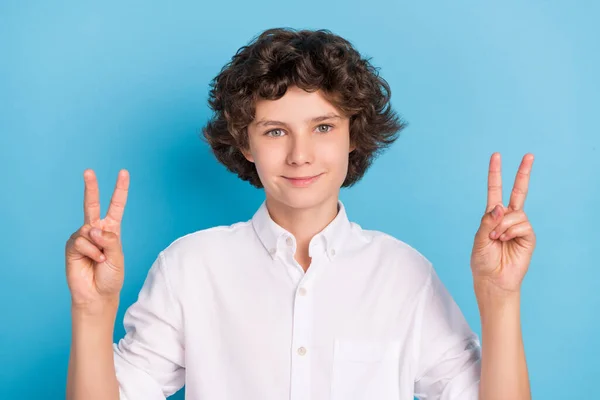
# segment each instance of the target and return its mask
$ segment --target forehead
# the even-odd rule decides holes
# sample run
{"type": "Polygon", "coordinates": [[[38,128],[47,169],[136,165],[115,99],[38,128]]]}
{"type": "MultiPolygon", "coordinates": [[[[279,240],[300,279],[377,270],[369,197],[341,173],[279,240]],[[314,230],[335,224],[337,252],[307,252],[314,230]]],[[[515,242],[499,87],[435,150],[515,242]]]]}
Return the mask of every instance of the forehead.
{"type": "Polygon", "coordinates": [[[254,122],[267,118],[276,118],[281,120],[294,121],[303,121],[312,117],[329,113],[339,113],[339,110],[325,98],[322,91],[308,92],[297,87],[289,87],[282,98],[275,100],[269,100],[261,99],[256,102],[255,109],[255,117],[254,122]]]}

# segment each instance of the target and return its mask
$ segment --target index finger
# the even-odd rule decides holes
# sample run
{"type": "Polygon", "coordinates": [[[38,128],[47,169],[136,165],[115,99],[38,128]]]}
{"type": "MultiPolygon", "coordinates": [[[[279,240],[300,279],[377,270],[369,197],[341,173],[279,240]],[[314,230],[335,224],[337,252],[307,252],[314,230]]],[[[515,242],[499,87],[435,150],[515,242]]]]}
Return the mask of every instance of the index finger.
{"type": "Polygon", "coordinates": [[[530,175],[534,158],[533,154],[528,153],[524,156],[517,173],[509,204],[509,208],[515,210],[519,210],[523,208],[527,194],[530,175]]]}
{"type": "Polygon", "coordinates": [[[91,224],[100,219],[100,214],[99,191],[97,179],[93,170],[91,169],[86,169],[83,174],[85,186],[84,193],[84,224],[91,224]]]}
{"type": "Polygon", "coordinates": [[[487,202],[486,213],[491,211],[497,204],[502,204],[502,188],[501,165],[501,158],[500,153],[496,152],[491,155],[488,176],[488,189],[487,202]]]}
{"type": "Polygon", "coordinates": [[[110,219],[114,223],[118,225],[121,223],[127,199],[129,184],[129,174],[127,170],[124,169],[119,172],[115,189],[113,193],[107,214],[106,219],[110,219]]]}

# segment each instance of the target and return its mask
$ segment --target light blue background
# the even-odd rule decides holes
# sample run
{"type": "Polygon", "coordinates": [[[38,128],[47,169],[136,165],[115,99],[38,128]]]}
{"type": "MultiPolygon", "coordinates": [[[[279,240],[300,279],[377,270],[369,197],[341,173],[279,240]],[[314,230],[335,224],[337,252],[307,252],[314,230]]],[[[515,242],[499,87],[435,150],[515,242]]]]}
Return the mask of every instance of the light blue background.
{"type": "Polygon", "coordinates": [[[83,170],[92,167],[99,177],[103,217],[120,168],[131,171],[131,188],[122,231],[127,273],[114,340],[123,335],[122,314],[135,299],[153,259],[174,239],[195,230],[250,219],[264,195],[218,165],[198,136],[210,113],[206,104],[209,82],[240,46],[268,27],[326,28],[349,39],[364,55],[369,56],[392,87],[392,104],[410,124],[393,147],[377,160],[360,184],[341,193],[351,219],[366,228],[385,231],[410,244],[431,260],[475,331],[481,333],[469,266],[471,244],[485,206],[488,161],[494,150],[502,153],[505,205],[509,197],[517,168],[525,152],[536,155],[525,209],[537,234],[538,244],[522,290],[522,326],[534,399],[594,398],[600,372],[599,327],[599,284],[600,169],[598,117],[600,106],[598,2],[516,1],[490,2],[312,1],[295,2],[267,1],[187,2],[105,1],[101,3],[1,1],[0,6],[0,238],[2,254],[1,281],[0,377],[3,399],[64,399],[70,339],[70,298],[64,274],[64,245],[70,234],[82,225],[83,170]]]}

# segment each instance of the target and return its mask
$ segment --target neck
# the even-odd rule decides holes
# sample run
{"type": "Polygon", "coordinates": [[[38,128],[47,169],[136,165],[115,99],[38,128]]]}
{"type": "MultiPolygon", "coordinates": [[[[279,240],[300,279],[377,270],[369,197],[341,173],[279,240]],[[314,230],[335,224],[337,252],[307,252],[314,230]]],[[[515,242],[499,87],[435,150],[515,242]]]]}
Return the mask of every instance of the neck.
{"type": "Polygon", "coordinates": [[[336,195],[320,203],[310,207],[302,208],[295,208],[267,196],[266,201],[267,208],[272,219],[279,225],[289,232],[295,237],[297,245],[296,258],[301,264],[308,259],[308,246],[312,238],[326,227],[336,216],[338,212],[338,199],[336,195]]]}

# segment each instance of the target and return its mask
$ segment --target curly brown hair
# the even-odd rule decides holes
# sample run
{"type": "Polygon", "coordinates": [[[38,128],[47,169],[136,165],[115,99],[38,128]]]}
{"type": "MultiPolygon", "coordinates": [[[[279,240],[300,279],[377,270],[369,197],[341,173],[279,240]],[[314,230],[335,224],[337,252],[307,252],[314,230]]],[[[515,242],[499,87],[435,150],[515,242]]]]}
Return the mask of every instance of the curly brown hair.
{"type": "Polygon", "coordinates": [[[203,135],[218,160],[229,170],[259,189],[263,187],[254,164],[246,159],[240,149],[249,149],[247,126],[255,119],[255,104],[258,99],[276,100],[284,96],[288,87],[295,86],[310,92],[321,90],[325,98],[349,119],[350,143],[356,147],[349,155],[348,171],[342,187],[349,187],[359,181],[377,156],[397,139],[399,132],[408,125],[392,110],[390,103],[391,91],[387,82],[379,76],[378,70],[357,52],[349,41],[325,29],[317,30],[298,30],[290,28],[274,28],[266,30],[252,39],[248,45],[241,47],[210,84],[209,106],[215,113],[202,130],[203,135]]]}

